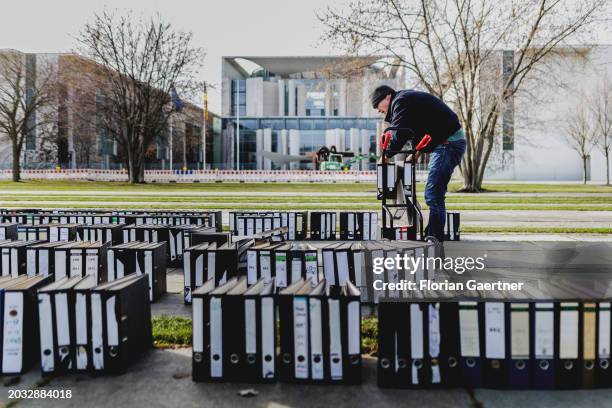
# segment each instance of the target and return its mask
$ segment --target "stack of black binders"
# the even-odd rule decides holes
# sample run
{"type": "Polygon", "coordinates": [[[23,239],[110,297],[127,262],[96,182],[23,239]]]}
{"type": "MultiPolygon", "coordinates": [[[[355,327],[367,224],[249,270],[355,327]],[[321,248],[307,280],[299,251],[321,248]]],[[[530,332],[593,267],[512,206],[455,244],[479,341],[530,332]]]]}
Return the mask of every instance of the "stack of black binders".
{"type": "Polygon", "coordinates": [[[36,290],[50,281],[50,277],[41,276],[29,277],[22,275],[16,278],[0,278],[0,315],[2,319],[2,353],[1,357],[2,367],[2,374],[21,374],[29,370],[38,359],[39,330],[38,326],[36,290]]]}
{"type": "Polygon", "coordinates": [[[232,279],[216,288],[212,279],[193,293],[193,366],[192,377],[194,381],[225,381],[254,383],[275,381],[276,377],[275,337],[276,333],[275,318],[274,282],[266,283],[262,279],[249,287],[245,277],[232,279]]]}
{"type": "Polygon", "coordinates": [[[77,233],[77,228],[82,224],[75,224],[66,223],[62,224],[58,223],[49,223],[51,224],[29,225],[23,225],[19,227],[19,239],[24,240],[42,240],[51,242],[58,241],[71,241],[76,239],[77,233]]]}
{"type": "Polygon", "coordinates": [[[16,223],[0,223],[0,240],[14,240],[18,239],[18,224],[16,223]]]}
{"type": "Polygon", "coordinates": [[[302,280],[280,291],[277,297],[279,320],[280,342],[280,351],[278,367],[278,377],[280,381],[291,382],[357,384],[361,382],[361,328],[360,291],[349,282],[339,291],[332,290],[325,280],[321,280],[314,288],[309,280],[302,280]]]}
{"type": "Polygon", "coordinates": [[[378,214],[375,212],[339,212],[340,228],[339,239],[342,240],[377,240],[378,220],[378,214]]]}
{"type": "Polygon", "coordinates": [[[117,224],[103,223],[105,224],[85,225],[79,226],[77,229],[77,239],[83,241],[99,241],[113,245],[121,243],[123,238],[122,235],[122,231],[126,224],[117,224]]]}
{"type": "Polygon", "coordinates": [[[83,241],[74,241],[53,247],[54,255],[54,276],[56,281],[65,277],[73,277],[77,276],[82,277],[88,275],[93,275],[98,283],[107,281],[107,251],[110,245],[107,243],[83,241]]]}
{"type": "Polygon", "coordinates": [[[310,239],[315,240],[335,240],[337,235],[337,231],[336,212],[310,212],[310,239]]]}
{"type": "Polygon", "coordinates": [[[553,282],[524,282],[523,290],[467,291],[464,297],[458,298],[447,291],[433,291],[417,293],[413,299],[400,301],[387,299],[379,303],[378,318],[378,382],[381,387],[410,388],[458,387],[505,389],[572,389],[610,387],[612,383],[610,372],[611,324],[610,295],[601,291],[610,283],[594,285],[595,279],[579,281],[557,279],[553,282]]]}
{"type": "MultiPolygon", "coordinates": [[[[184,255],[184,299],[185,303],[191,303],[191,293],[212,278],[217,286],[226,282],[230,279],[239,275],[240,260],[248,245],[243,245],[243,243],[227,243],[219,246],[214,243],[204,243],[187,248],[184,255]]],[[[251,244],[253,240],[248,240],[251,244]]]]}
{"type": "Polygon", "coordinates": [[[108,267],[107,271],[108,281],[113,281],[132,274],[146,274],[149,286],[149,297],[151,302],[155,302],[167,291],[166,266],[166,259],[165,242],[157,243],[150,243],[134,241],[128,243],[116,245],[109,248],[108,253],[108,267]]]}
{"type": "Polygon", "coordinates": [[[27,247],[31,245],[39,243],[41,241],[20,241],[4,240],[0,242],[0,276],[10,276],[15,277],[27,273],[27,247]]]}
{"type": "Polygon", "coordinates": [[[43,288],[38,292],[40,328],[40,350],[42,374],[46,376],[55,375],[71,372],[89,372],[95,374],[120,374],[125,372],[129,363],[152,346],[151,316],[147,280],[145,276],[135,274],[97,286],[93,277],[76,278],[65,278],[43,288]]]}
{"type": "Polygon", "coordinates": [[[460,213],[456,212],[446,212],[446,219],[444,235],[444,241],[460,241],[460,213]]]}

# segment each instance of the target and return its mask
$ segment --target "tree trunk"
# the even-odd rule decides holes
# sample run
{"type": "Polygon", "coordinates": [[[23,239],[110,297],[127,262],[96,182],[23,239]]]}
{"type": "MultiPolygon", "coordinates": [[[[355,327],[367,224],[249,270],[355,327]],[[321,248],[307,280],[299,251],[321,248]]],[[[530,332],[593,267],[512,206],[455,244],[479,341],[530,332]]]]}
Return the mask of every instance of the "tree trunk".
{"type": "Polygon", "coordinates": [[[610,172],[609,155],[609,151],[606,151],[605,157],[606,161],[606,185],[610,185],[610,172]]]}
{"type": "Polygon", "coordinates": [[[12,180],[13,182],[17,182],[21,180],[20,175],[20,151],[19,147],[17,143],[12,143],[12,156],[13,154],[12,163],[12,180]]]}
{"type": "Polygon", "coordinates": [[[583,184],[587,184],[587,157],[583,157],[583,184]]]}
{"type": "Polygon", "coordinates": [[[128,158],[128,169],[129,183],[133,184],[137,183],[135,164],[135,160],[134,155],[131,149],[127,148],[128,158]]]}

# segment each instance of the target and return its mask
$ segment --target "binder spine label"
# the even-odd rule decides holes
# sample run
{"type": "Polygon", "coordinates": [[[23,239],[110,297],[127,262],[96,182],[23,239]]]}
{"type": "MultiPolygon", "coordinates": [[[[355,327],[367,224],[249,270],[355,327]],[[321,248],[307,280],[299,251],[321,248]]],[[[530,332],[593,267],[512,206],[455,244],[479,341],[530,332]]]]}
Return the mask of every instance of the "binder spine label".
{"type": "Polygon", "coordinates": [[[535,356],[539,359],[552,359],[554,355],[554,303],[536,303],[535,310],[535,356]]]}
{"type": "Polygon", "coordinates": [[[611,318],[610,307],[610,303],[599,303],[598,336],[598,358],[610,358],[610,343],[611,323],[610,325],[611,318]]]}
{"type": "Polygon", "coordinates": [[[192,307],[193,311],[193,335],[192,348],[194,353],[202,353],[204,350],[203,326],[204,322],[203,317],[203,299],[198,297],[193,299],[193,303],[192,307]]]}
{"type": "Polygon", "coordinates": [[[52,372],[54,369],[54,353],[52,319],[52,311],[50,295],[48,294],[42,293],[38,295],[39,303],[39,316],[40,338],[41,364],[41,370],[44,372],[52,372]]]}
{"type": "Polygon", "coordinates": [[[303,297],[295,297],[293,300],[294,337],[294,346],[295,354],[294,358],[295,370],[295,378],[302,379],[307,379],[309,374],[308,369],[308,361],[307,357],[308,351],[308,322],[307,299],[303,297]]]}
{"type": "Polygon", "coordinates": [[[529,305],[525,303],[513,303],[511,306],[510,324],[511,330],[511,355],[513,359],[525,359],[529,358],[529,341],[530,337],[529,328],[529,305]]]}
{"type": "Polygon", "coordinates": [[[215,377],[218,378],[223,376],[222,339],[222,302],[221,298],[215,297],[210,298],[210,345],[211,377],[215,377]]]}
{"type": "Polygon", "coordinates": [[[560,342],[559,357],[562,359],[578,359],[578,339],[579,333],[578,328],[579,318],[578,303],[561,303],[560,320],[560,342]]]}
{"type": "Polygon", "coordinates": [[[459,307],[460,345],[461,355],[465,357],[478,357],[480,353],[479,348],[478,313],[477,306],[477,302],[460,302],[459,307]]]}
{"type": "Polygon", "coordinates": [[[261,316],[262,320],[261,325],[262,335],[261,333],[262,349],[262,372],[263,378],[274,378],[275,374],[275,318],[274,299],[271,297],[264,297],[261,301],[261,316]]]}
{"type": "Polygon", "coordinates": [[[431,364],[432,376],[431,380],[433,384],[437,384],[441,382],[440,366],[436,363],[439,357],[440,351],[440,339],[441,341],[440,332],[440,303],[429,303],[429,355],[431,358],[431,364]]]}
{"type": "Polygon", "coordinates": [[[256,315],[256,304],[255,300],[251,299],[246,299],[244,303],[245,303],[245,352],[248,354],[255,354],[257,351],[256,315]]]}
{"type": "Polygon", "coordinates": [[[493,359],[505,359],[505,334],[504,311],[504,302],[485,302],[485,348],[486,358],[493,359]]]}
{"type": "Polygon", "coordinates": [[[316,380],[320,380],[324,378],[324,363],[323,350],[322,327],[321,304],[321,299],[309,299],[309,305],[310,313],[309,317],[310,323],[310,332],[311,350],[310,355],[312,370],[312,379],[316,380]]]}
{"type": "Polygon", "coordinates": [[[330,356],[331,380],[339,380],[343,378],[342,353],[341,332],[340,301],[335,299],[328,299],[329,315],[330,350],[330,356]]]}
{"type": "Polygon", "coordinates": [[[100,370],[104,369],[103,347],[103,329],[101,296],[97,293],[91,293],[91,337],[92,341],[91,342],[93,353],[92,361],[94,369],[100,370]]]}

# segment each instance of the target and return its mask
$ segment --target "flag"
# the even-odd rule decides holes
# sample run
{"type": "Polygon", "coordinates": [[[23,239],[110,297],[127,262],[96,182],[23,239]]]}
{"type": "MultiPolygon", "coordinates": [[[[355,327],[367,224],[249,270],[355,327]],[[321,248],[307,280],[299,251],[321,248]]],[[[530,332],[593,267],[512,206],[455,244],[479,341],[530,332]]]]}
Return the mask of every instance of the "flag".
{"type": "Polygon", "coordinates": [[[180,98],[174,86],[173,86],[170,91],[172,104],[175,111],[180,112],[182,108],[184,105],[184,103],[180,98]]]}

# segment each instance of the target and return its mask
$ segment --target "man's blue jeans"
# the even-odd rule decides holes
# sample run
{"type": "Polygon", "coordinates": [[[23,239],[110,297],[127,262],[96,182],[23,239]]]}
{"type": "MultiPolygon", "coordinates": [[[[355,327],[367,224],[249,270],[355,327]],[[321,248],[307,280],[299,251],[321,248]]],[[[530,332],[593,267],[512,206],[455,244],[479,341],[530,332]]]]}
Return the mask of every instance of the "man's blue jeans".
{"type": "Polygon", "coordinates": [[[433,236],[442,242],[444,238],[444,229],[446,220],[445,195],[447,191],[447,187],[455,167],[460,164],[463,155],[466,149],[466,139],[461,139],[456,141],[451,141],[445,144],[438,145],[430,155],[428,171],[428,177],[425,189],[425,200],[429,208],[429,220],[425,234],[428,236],[433,236]]]}

